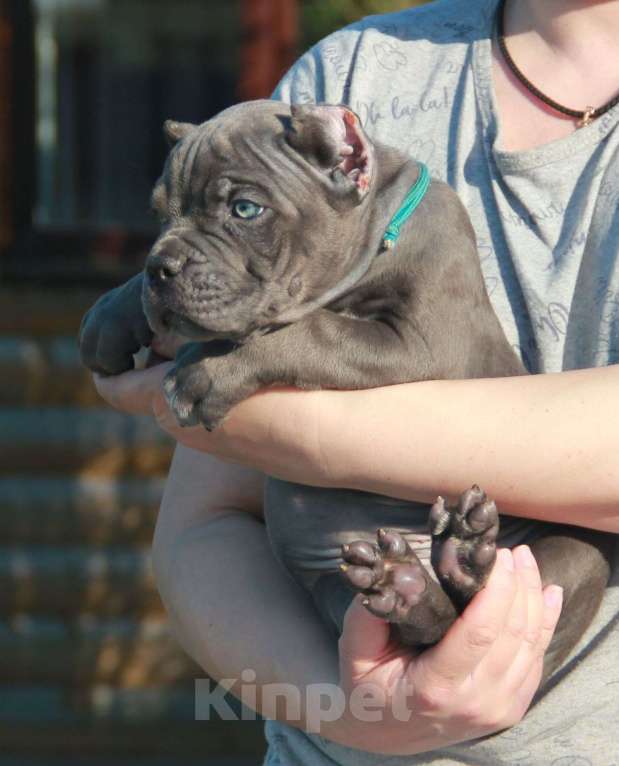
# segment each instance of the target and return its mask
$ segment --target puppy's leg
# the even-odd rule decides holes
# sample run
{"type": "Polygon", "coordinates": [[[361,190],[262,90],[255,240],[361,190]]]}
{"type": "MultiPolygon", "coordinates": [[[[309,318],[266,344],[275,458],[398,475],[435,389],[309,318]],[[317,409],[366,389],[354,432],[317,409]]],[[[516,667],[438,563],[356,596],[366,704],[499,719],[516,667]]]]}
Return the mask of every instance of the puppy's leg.
{"type": "Polygon", "coordinates": [[[550,533],[531,544],[531,549],[539,566],[543,584],[559,584],[564,590],[562,613],[544,660],[543,683],[562,663],[583,634],[598,610],[610,575],[610,562],[614,548],[615,536],[571,526],[556,526],[550,533]]]}

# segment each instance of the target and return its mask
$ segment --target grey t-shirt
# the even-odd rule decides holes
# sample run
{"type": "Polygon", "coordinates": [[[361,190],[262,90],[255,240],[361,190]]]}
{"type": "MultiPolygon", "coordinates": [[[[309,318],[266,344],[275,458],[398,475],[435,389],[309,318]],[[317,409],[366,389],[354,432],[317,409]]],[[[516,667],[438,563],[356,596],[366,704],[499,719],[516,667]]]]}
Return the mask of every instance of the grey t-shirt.
{"type": "MultiPolygon", "coordinates": [[[[274,96],[290,102],[345,103],[354,108],[371,138],[399,147],[428,165],[433,175],[448,182],[458,192],[473,221],[487,290],[508,337],[532,372],[548,372],[613,364],[619,362],[619,106],[565,138],[528,151],[503,151],[492,80],[491,41],[497,0],[439,0],[428,5],[399,13],[368,18],[325,39],[300,59],[279,86],[274,96]]],[[[495,737],[406,758],[375,756],[342,747],[275,722],[267,723],[268,766],[307,766],[385,764],[454,764],[540,766],[619,766],[619,746],[615,732],[619,723],[619,571],[617,567],[597,618],[572,655],[537,700],[521,724],[495,737]]]]}

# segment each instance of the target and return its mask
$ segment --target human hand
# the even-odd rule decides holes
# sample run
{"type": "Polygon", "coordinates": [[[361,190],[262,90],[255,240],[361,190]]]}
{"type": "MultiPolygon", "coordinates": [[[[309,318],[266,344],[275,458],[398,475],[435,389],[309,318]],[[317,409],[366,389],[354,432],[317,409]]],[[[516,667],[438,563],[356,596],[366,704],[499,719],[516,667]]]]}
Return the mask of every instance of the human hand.
{"type": "MultiPolygon", "coordinates": [[[[269,388],[258,392],[234,407],[219,427],[209,434],[202,426],[181,427],[168,406],[162,388],[164,378],[174,365],[168,362],[141,370],[133,370],[114,376],[93,375],[98,393],[113,407],[128,413],[154,416],[160,427],[181,444],[190,448],[213,455],[224,461],[239,463],[288,480],[309,484],[329,485],[329,465],[322,458],[323,454],[320,442],[321,423],[334,417],[334,391],[302,391],[292,388],[269,388]]],[[[160,348],[154,343],[154,350],[159,352],[160,348]]]]}
{"type": "Polygon", "coordinates": [[[369,613],[357,598],[348,610],[339,647],[341,682],[348,704],[346,714],[341,720],[323,724],[320,734],[341,744],[367,751],[389,754],[410,755],[481,737],[513,726],[523,718],[542,677],[543,656],[551,640],[561,611],[562,591],[556,586],[542,587],[537,565],[527,546],[521,546],[512,552],[502,549],[486,586],[477,595],[438,644],[416,656],[408,649],[390,642],[389,625],[369,613]],[[371,718],[363,713],[363,697],[373,700],[371,718]]]}

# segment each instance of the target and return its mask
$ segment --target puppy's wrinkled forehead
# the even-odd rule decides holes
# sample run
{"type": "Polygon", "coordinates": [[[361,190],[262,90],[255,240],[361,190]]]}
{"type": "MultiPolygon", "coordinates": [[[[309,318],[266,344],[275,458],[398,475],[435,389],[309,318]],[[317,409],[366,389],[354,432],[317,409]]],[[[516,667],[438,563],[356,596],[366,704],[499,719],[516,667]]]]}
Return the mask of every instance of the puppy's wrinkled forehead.
{"type": "Polygon", "coordinates": [[[290,118],[290,109],[285,105],[274,102],[249,103],[229,108],[211,120],[195,127],[175,148],[170,157],[168,171],[168,182],[177,187],[211,179],[222,172],[232,172],[242,177],[243,172],[254,175],[276,174],[281,160],[281,155],[276,146],[283,134],[283,121],[290,118]]]}
{"type": "Polygon", "coordinates": [[[367,195],[373,175],[374,150],[356,115],[348,107],[340,105],[289,105],[267,99],[233,106],[199,126],[168,121],[163,129],[174,146],[153,195],[153,205],[176,216],[201,208],[208,202],[224,201],[226,190],[222,179],[228,179],[239,194],[254,190],[264,193],[263,205],[275,197],[281,212],[303,209],[309,196],[341,212],[359,205],[367,195]]]}
{"type": "Polygon", "coordinates": [[[253,156],[260,145],[256,146],[256,142],[261,142],[263,146],[268,143],[274,144],[276,137],[283,133],[284,122],[290,119],[291,113],[289,106],[281,103],[268,101],[256,101],[237,105],[225,110],[203,126],[208,126],[212,150],[223,160],[232,156],[243,155],[248,149],[253,156]]]}

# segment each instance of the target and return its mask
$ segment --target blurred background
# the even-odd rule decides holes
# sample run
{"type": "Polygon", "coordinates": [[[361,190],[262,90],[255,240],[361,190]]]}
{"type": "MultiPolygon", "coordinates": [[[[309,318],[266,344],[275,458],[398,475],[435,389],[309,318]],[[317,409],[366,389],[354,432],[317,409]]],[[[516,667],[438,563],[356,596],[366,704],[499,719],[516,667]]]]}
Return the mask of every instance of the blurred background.
{"type": "Polygon", "coordinates": [[[102,292],[139,270],[157,229],[149,213],[150,190],[161,170],[166,151],[161,129],[164,118],[200,122],[236,101],[267,96],[299,53],[330,31],[365,15],[415,5],[407,0],[0,0],[0,766],[93,766],[97,764],[167,766],[260,764],[264,746],[259,722],[194,721],[194,679],[203,676],[170,638],[150,569],[149,547],[172,444],[146,419],[125,417],[102,406],[79,362],[75,340],[82,314],[102,292]]]}

